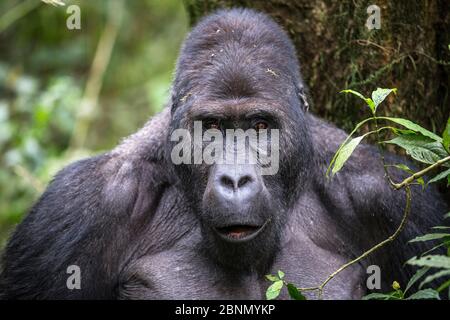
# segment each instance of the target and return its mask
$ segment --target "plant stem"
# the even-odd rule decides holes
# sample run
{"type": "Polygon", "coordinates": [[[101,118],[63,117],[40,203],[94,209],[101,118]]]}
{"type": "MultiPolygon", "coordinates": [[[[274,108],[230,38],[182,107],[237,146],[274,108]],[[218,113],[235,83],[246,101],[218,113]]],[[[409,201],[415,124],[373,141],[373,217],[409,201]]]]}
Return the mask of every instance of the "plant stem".
{"type": "Polygon", "coordinates": [[[374,113],[374,122],[376,131],[377,139],[378,143],[377,144],[379,151],[381,159],[385,173],[386,178],[387,178],[392,186],[393,182],[393,181],[391,177],[387,168],[384,155],[384,151],[380,142],[381,142],[380,131],[378,128],[378,118],[377,118],[374,113]]]}
{"type": "Polygon", "coordinates": [[[326,171],[325,177],[329,177],[329,173],[338,155],[341,150],[347,143],[356,131],[364,124],[374,119],[375,118],[371,117],[364,120],[357,124],[357,125],[347,137],[344,141],[339,147],[337,151],[335,153],[326,171]]]}
{"type": "Polygon", "coordinates": [[[404,180],[400,183],[393,183],[391,182],[395,189],[400,189],[407,185],[411,183],[415,180],[421,177],[433,169],[443,164],[448,161],[450,161],[450,156],[448,156],[444,158],[431,165],[424,169],[413,174],[404,180]]]}
{"type": "Polygon", "coordinates": [[[390,236],[376,245],[372,247],[356,258],[344,264],[331,274],[327,278],[322,284],[316,287],[312,287],[298,288],[298,290],[303,291],[319,291],[319,298],[321,299],[323,294],[323,290],[327,283],[332,280],[335,276],[347,268],[363,259],[382,247],[386,244],[395,240],[400,233],[403,229],[409,216],[411,207],[411,193],[410,186],[406,184],[405,188],[406,194],[406,204],[401,222],[394,233],[390,236]]]}
{"type": "MultiPolygon", "coordinates": [[[[386,168],[385,161],[383,154],[381,152],[381,158],[383,162],[383,166],[385,169],[386,176],[393,187],[397,190],[405,188],[406,194],[406,203],[402,219],[399,225],[393,234],[376,245],[372,247],[356,258],[344,264],[328,276],[324,282],[318,286],[298,288],[299,291],[318,291],[318,296],[321,300],[323,296],[323,291],[326,284],[342,271],[365,258],[388,243],[394,241],[403,229],[409,216],[411,207],[411,194],[410,185],[417,179],[421,177],[433,169],[440,166],[450,160],[450,155],[440,160],[424,169],[413,174],[399,183],[393,182],[386,168]]],[[[375,120],[375,130],[366,134],[376,133],[378,141],[380,141],[379,132],[389,127],[378,128],[377,119],[375,116],[366,120],[375,120]]],[[[356,131],[355,129],[352,134],[356,131]]],[[[344,142],[341,146],[345,144],[344,142]]]]}

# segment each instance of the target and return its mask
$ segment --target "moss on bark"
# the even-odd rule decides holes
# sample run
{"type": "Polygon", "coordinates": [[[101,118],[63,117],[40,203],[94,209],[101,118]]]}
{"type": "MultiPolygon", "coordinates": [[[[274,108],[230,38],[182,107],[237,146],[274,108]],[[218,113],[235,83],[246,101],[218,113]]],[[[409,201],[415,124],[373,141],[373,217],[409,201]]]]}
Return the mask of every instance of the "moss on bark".
{"type": "Polygon", "coordinates": [[[385,114],[409,118],[432,130],[441,132],[450,113],[449,93],[450,41],[448,7],[448,0],[425,1],[399,1],[379,0],[375,2],[381,9],[381,30],[368,30],[365,24],[368,17],[367,8],[374,1],[276,0],[255,1],[245,0],[186,0],[185,3],[193,25],[203,16],[219,8],[242,7],[253,8],[267,13],[283,26],[294,41],[305,79],[309,87],[314,112],[348,130],[364,113],[363,104],[353,97],[337,93],[346,88],[357,90],[368,95],[375,87],[398,87],[398,96],[390,99],[390,103],[383,106],[385,114]]]}

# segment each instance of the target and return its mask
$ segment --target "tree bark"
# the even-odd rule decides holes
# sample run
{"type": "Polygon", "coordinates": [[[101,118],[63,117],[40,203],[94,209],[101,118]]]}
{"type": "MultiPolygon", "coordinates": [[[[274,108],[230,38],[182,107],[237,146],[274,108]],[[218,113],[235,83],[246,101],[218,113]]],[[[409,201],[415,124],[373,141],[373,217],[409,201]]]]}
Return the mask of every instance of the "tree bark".
{"type": "Polygon", "coordinates": [[[219,8],[242,7],[253,8],[269,14],[288,32],[296,47],[304,78],[309,86],[313,112],[332,121],[347,130],[353,127],[356,121],[368,113],[361,100],[347,95],[339,94],[340,90],[348,88],[359,91],[367,96],[377,87],[398,88],[398,96],[389,98],[389,103],[382,105],[380,113],[412,119],[420,124],[441,134],[450,112],[449,90],[450,42],[448,7],[448,0],[422,1],[367,0],[361,1],[293,0],[266,0],[262,1],[240,0],[184,0],[193,25],[202,17],[219,8]],[[373,3],[381,8],[381,29],[370,30],[365,26],[369,15],[366,10],[373,3]]]}

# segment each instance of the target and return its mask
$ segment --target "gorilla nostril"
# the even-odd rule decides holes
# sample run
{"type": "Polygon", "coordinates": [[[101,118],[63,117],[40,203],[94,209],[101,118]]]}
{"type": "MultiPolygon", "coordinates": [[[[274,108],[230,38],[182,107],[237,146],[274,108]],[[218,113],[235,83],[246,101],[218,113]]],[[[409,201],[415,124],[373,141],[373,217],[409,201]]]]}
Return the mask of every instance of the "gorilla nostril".
{"type": "Polygon", "coordinates": [[[238,182],[238,188],[240,188],[247,184],[248,183],[252,182],[253,179],[249,176],[245,176],[241,178],[240,178],[238,182]]]}
{"type": "Polygon", "coordinates": [[[225,175],[220,178],[220,183],[224,186],[231,189],[234,189],[234,183],[232,179],[232,178],[229,177],[225,175]]]}

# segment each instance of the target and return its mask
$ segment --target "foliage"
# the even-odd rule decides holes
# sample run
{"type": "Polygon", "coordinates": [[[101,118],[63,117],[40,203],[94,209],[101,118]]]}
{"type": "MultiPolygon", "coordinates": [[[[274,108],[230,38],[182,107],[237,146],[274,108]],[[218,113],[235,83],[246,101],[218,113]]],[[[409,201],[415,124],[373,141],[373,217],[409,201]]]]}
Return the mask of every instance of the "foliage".
{"type": "MultiPolygon", "coordinates": [[[[367,98],[358,92],[351,90],[344,90],[343,93],[350,93],[355,95],[363,100],[372,113],[372,117],[357,124],[355,129],[347,138],[337,151],[330,164],[332,175],[341,170],[343,166],[362,139],[370,134],[379,132],[386,129],[391,131],[396,137],[384,143],[394,144],[404,149],[413,159],[426,164],[432,164],[450,155],[444,145],[444,139],[448,140],[449,130],[445,129],[442,138],[409,120],[399,118],[385,117],[376,117],[377,106],[392,92],[396,93],[396,89],[383,89],[379,88],[372,93],[372,98],[367,98]],[[400,125],[407,129],[406,131],[394,127],[386,126],[367,133],[362,136],[356,138],[350,139],[357,129],[367,122],[367,120],[375,122],[382,120],[400,125]]],[[[450,166],[448,162],[442,165],[450,166]]],[[[450,175],[445,176],[450,180],[450,175]]],[[[328,168],[327,175],[330,172],[328,168]]]]}
{"type": "MultiPolygon", "coordinates": [[[[326,173],[327,177],[333,176],[343,169],[346,162],[364,138],[372,134],[376,134],[379,146],[383,144],[393,144],[405,150],[407,154],[418,162],[429,166],[416,173],[404,164],[386,164],[381,156],[390,183],[395,189],[408,188],[410,184],[418,183],[424,188],[429,184],[447,178],[447,185],[450,185],[450,169],[445,169],[433,177],[425,184],[423,176],[439,166],[450,167],[450,152],[449,148],[450,134],[450,117],[441,137],[436,134],[407,119],[392,117],[378,116],[377,111],[380,104],[392,93],[396,94],[397,88],[389,89],[377,88],[369,98],[354,90],[348,89],[340,92],[354,95],[364,101],[372,116],[359,122],[337,150],[329,165],[326,173]],[[393,167],[407,172],[411,175],[400,183],[395,183],[389,175],[388,168],[393,167]],[[369,123],[373,123],[375,129],[353,138],[358,129],[369,123]],[[396,137],[386,141],[381,141],[380,134],[383,130],[396,137]],[[382,127],[378,127],[381,121],[389,123],[382,127]],[[392,124],[400,125],[401,128],[393,127],[392,124]]],[[[392,286],[393,291],[386,293],[373,293],[366,295],[363,299],[393,300],[440,299],[440,293],[449,287],[449,299],[450,297],[450,279],[442,282],[438,289],[428,288],[421,289],[432,282],[450,276],[450,227],[442,226],[437,226],[433,229],[440,231],[417,237],[409,242],[419,242],[441,240],[442,243],[434,247],[419,258],[414,257],[407,261],[408,264],[421,267],[410,280],[405,290],[402,290],[399,283],[395,281],[392,286]],[[426,277],[420,284],[419,291],[409,294],[408,290],[420,279],[432,270],[435,272],[426,277]],[[443,246],[447,246],[447,256],[429,253],[443,246]]],[[[368,250],[357,258],[345,264],[329,276],[323,283],[316,287],[306,288],[297,288],[294,284],[289,284],[290,288],[294,288],[293,294],[289,291],[291,297],[295,298],[298,294],[303,297],[302,291],[318,291],[321,298],[323,288],[337,274],[352,264],[357,262],[381,247],[386,243],[393,240],[401,230],[408,216],[411,199],[409,190],[407,196],[407,203],[402,221],[394,235],[368,250]]],[[[268,299],[275,299],[279,294],[284,284],[289,285],[286,281],[274,276],[267,276],[273,283],[268,289],[266,294],[268,299]]],[[[444,216],[449,217],[450,213],[444,216]]]]}
{"type": "Polygon", "coordinates": [[[389,88],[396,87],[402,88],[393,102],[385,106],[387,113],[395,117],[401,116],[410,119],[434,131],[441,132],[444,126],[443,120],[447,118],[450,112],[449,93],[450,51],[448,47],[450,40],[450,21],[446,15],[448,8],[448,1],[374,1],[370,0],[350,1],[306,0],[267,0],[263,1],[245,0],[184,0],[187,5],[192,23],[218,8],[238,6],[253,8],[268,13],[288,32],[297,50],[304,78],[307,83],[313,104],[311,108],[315,113],[347,131],[353,128],[354,120],[362,117],[365,113],[349,95],[335,95],[337,88],[347,88],[363,92],[368,92],[382,84],[389,88]],[[375,4],[380,7],[381,21],[381,29],[369,30],[366,26],[368,6],[375,4]]]}
{"type": "Polygon", "coordinates": [[[86,89],[92,66],[102,33],[107,25],[109,1],[46,1],[50,4],[61,2],[67,6],[53,6],[40,1],[5,0],[0,3],[0,96],[0,251],[14,225],[20,222],[29,207],[42,192],[53,175],[68,163],[113,147],[123,137],[135,131],[153,114],[161,109],[168,97],[172,73],[179,47],[187,28],[187,21],[182,3],[177,0],[159,1],[155,0],[125,1],[123,22],[117,36],[111,57],[102,80],[98,101],[93,113],[86,144],[79,148],[74,148],[72,144],[74,129],[79,121],[80,106],[86,94],[86,89]],[[66,28],[67,10],[68,4],[78,4],[81,10],[81,30],[70,30],[66,28]]]}
{"type": "Polygon", "coordinates": [[[306,298],[294,284],[286,282],[287,281],[283,280],[285,273],[279,270],[277,275],[266,275],[267,280],[271,281],[272,283],[268,288],[266,292],[266,299],[271,300],[276,299],[280,294],[283,287],[286,287],[289,295],[292,299],[297,300],[306,300],[306,298]]]}

